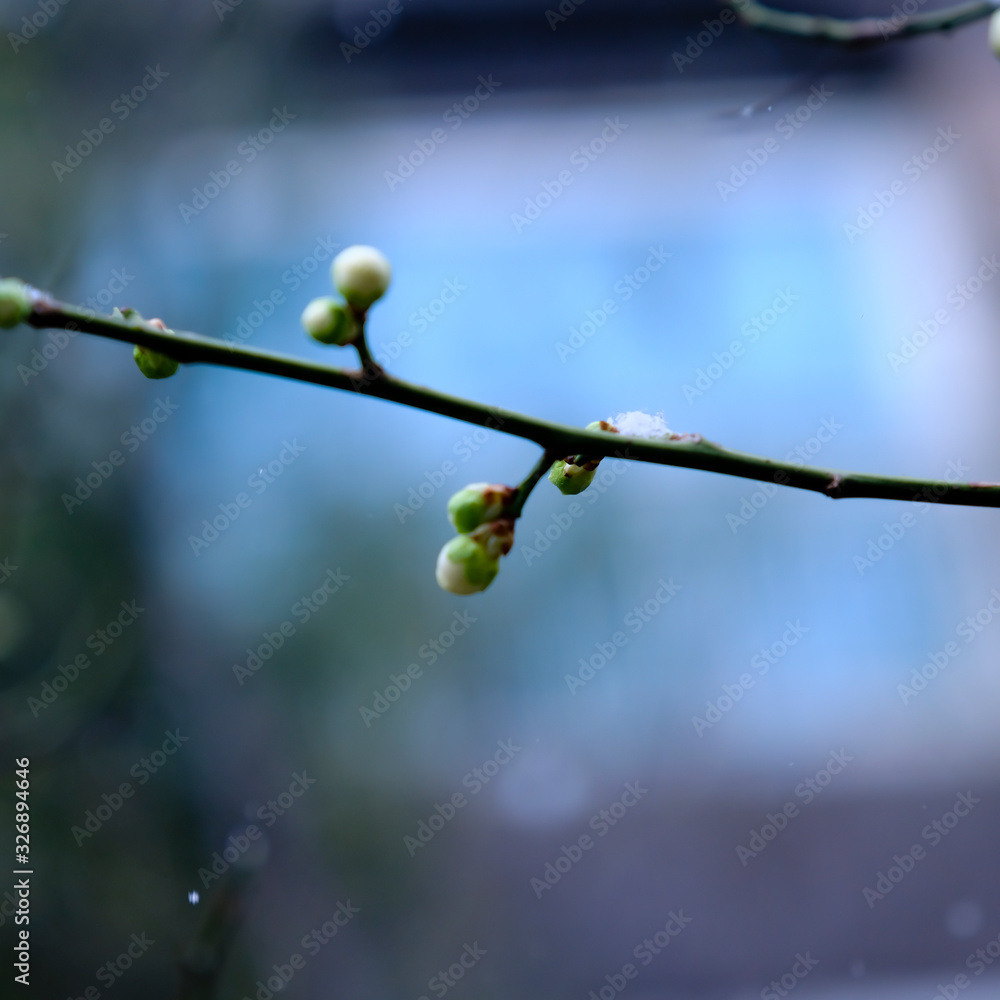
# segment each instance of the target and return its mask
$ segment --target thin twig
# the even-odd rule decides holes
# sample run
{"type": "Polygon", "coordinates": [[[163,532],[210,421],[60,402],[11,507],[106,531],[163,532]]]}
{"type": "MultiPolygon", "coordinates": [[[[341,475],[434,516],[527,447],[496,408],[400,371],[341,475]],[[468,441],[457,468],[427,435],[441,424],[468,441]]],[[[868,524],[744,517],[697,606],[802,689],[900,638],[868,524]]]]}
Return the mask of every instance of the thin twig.
{"type": "Polygon", "coordinates": [[[939,10],[923,12],[906,17],[895,15],[885,18],[868,17],[856,19],[848,19],[779,10],[753,0],[726,0],[745,24],[757,29],[848,45],[878,43],[921,34],[944,31],[990,16],[997,8],[997,4],[988,0],[970,0],[939,10]]]}
{"type": "Polygon", "coordinates": [[[555,459],[550,451],[544,451],[535,466],[519,487],[512,503],[504,515],[516,519],[520,517],[525,503],[539,480],[551,467],[555,459]]]}
{"type": "Polygon", "coordinates": [[[1000,508],[1000,483],[957,483],[860,474],[804,467],[725,449],[698,436],[674,434],[664,439],[638,438],[558,424],[449,395],[397,379],[383,372],[348,371],[284,355],[229,344],[192,333],[159,330],[147,322],[95,315],[31,289],[32,311],[26,322],[39,329],[56,328],[75,330],[149,348],[186,364],[201,363],[259,372],[384,399],[534,441],[550,455],[619,456],[635,461],[691,468],[814,491],[832,498],[874,498],[1000,508]]]}

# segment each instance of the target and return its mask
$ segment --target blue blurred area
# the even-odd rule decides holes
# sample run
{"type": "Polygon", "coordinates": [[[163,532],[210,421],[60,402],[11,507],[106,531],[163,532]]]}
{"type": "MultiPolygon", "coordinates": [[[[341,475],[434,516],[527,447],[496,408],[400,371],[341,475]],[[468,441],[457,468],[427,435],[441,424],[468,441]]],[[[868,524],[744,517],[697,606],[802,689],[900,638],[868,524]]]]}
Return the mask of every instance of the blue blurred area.
{"type": "MultiPolygon", "coordinates": [[[[475,939],[487,949],[456,992],[604,996],[634,955],[633,996],[760,996],[810,948],[822,962],[796,989],[804,996],[882,997],[940,990],[997,928],[997,739],[996,518],[991,510],[825,498],[747,480],[607,459],[587,493],[567,499],[542,480],[518,525],[516,544],[487,593],[458,599],[434,585],[434,559],[450,535],[446,499],[470,481],[519,483],[538,457],[526,441],[395,405],[238,371],[193,367],[164,382],[142,384],[124,346],[77,336],[27,383],[18,373],[47,335],[17,330],[3,344],[4,544],[27,568],[0,592],[0,637],[10,749],[45,762],[44,856],[59,874],[64,910],[38,902],[47,950],[71,926],[93,921],[51,984],[78,996],[90,968],[146,919],[178,947],[196,931],[187,892],[222,892],[197,874],[303,769],[317,780],[241,864],[255,878],[223,983],[236,996],[250,993],[350,896],[361,912],[293,983],[300,996],[440,994],[428,980],[475,939]],[[191,735],[177,766],[92,843],[77,847],[66,831],[166,726],[191,735]],[[140,627],[37,721],[24,700],[133,594],[148,608],[140,627]],[[65,511],[65,491],[129,439],[125,466],[76,511],[65,511]],[[863,892],[915,841],[928,856],[874,906],[863,892]],[[982,802],[935,844],[922,832],[967,790],[982,802]],[[693,919],[646,967],[637,949],[679,909],[693,919]],[[89,915],[87,871],[122,883],[102,917],[89,915]],[[739,852],[771,822],[773,835],[751,858],[739,852]]],[[[483,39],[437,78],[396,77],[374,47],[348,83],[319,61],[277,62],[265,85],[245,68],[267,17],[240,7],[206,43],[206,66],[178,61],[175,77],[58,189],[49,220],[0,242],[0,266],[77,303],[128,277],[114,300],[178,328],[352,367],[350,352],[311,343],[298,321],[310,298],[330,294],[329,257],[351,243],[373,243],[393,261],[393,286],[369,317],[370,348],[395,375],[447,392],[571,425],[640,410],[732,449],[834,469],[980,481],[995,479],[995,289],[955,294],[997,249],[990,97],[997,71],[975,26],[949,40],[926,38],[876,80],[856,62],[824,63],[801,54],[744,65],[731,28],[692,76],[676,74],[669,53],[712,12],[679,12],[668,41],[634,79],[620,66],[580,88],[524,82],[547,70],[483,39]],[[290,119],[251,160],[240,147],[282,109],[290,119]],[[447,112],[495,72],[498,85],[466,119],[447,112]],[[859,233],[850,231],[895,179],[906,189],[859,233]],[[950,125],[962,136],[918,170],[906,169],[950,125]],[[56,256],[60,214],[70,218],[65,261],[56,256]]],[[[81,126],[45,126],[11,162],[12,189],[43,212],[49,160],[81,126]]],[[[288,56],[333,30],[316,7],[281,25],[288,56]]],[[[143,968],[145,996],[170,996],[167,948],[143,968]]],[[[25,56],[36,102],[54,101],[44,69],[25,56]]],[[[79,120],[89,124],[115,89],[101,82],[79,120]]],[[[626,66],[631,48],[605,48],[626,66]]]]}

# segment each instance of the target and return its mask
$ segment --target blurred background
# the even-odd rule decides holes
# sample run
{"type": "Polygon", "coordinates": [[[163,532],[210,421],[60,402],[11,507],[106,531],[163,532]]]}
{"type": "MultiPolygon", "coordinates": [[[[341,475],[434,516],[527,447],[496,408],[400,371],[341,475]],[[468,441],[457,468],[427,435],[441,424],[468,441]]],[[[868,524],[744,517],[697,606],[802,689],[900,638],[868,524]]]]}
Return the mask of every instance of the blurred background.
{"type": "MultiPolygon", "coordinates": [[[[448,496],[470,481],[520,482],[538,457],[533,444],[399,406],[242,372],[193,367],[162,383],[143,380],[123,344],[20,327],[0,339],[0,726],[4,844],[13,846],[14,758],[31,758],[32,989],[37,997],[464,998],[937,997],[998,995],[1000,942],[999,527],[995,511],[822,497],[707,473],[608,461],[575,506],[543,480],[524,512],[515,546],[487,593],[459,599],[433,582],[448,496]],[[180,964],[215,992],[181,991],[180,964]]],[[[394,284],[369,321],[371,350],[396,375],[452,393],[573,425],[639,409],[734,449],[826,467],[939,479],[998,480],[999,71],[981,21],[954,32],[851,53],[725,24],[715,3],[237,0],[143,3],[1,2],[0,271],[101,311],[128,305],[173,327],[351,367],[355,359],[306,339],[298,317],[311,297],[330,294],[329,261],[339,248],[370,242],[392,259],[394,284]]],[[[893,7],[829,2],[828,13],[893,17],[893,7]]],[[[13,942],[11,878],[0,893],[0,924],[13,942]]]]}

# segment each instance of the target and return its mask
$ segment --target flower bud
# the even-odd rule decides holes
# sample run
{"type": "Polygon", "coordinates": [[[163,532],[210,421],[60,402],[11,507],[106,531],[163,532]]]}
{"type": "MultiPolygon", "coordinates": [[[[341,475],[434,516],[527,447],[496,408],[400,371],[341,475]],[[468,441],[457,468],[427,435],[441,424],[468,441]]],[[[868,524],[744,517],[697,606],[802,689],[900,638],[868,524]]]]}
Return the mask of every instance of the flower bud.
{"type": "Polygon", "coordinates": [[[501,519],[480,526],[470,534],[461,534],[450,540],[442,549],[437,560],[436,579],[442,589],[455,594],[466,595],[486,590],[499,571],[499,558],[509,552],[513,544],[513,520],[501,519]]]}
{"type": "Polygon", "coordinates": [[[331,266],[333,284],[349,303],[360,311],[367,310],[372,303],[383,296],[389,285],[391,277],[391,266],[387,258],[374,247],[363,245],[354,245],[340,252],[334,259],[331,266]]]}
{"type": "MultiPolygon", "coordinates": [[[[554,462],[548,474],[549,480],[565,495],[576,495],[584,491],[591,483],[601,460],[600,458],[589,459],[584,456],[571,456],[565,459],[554,462]]],[[[618,434],[618,429],[606,420],[590,422],[585,429],[591,431],[603,431],[618,434]]]]}
{"type": "Polygon", "coordinates": [[[486,522],[495,520],[500,516],[506,504],[510,502],[516,492],[512,488],[497,484],[473,483],[451,496],[447,508],[449,518],[459,533],[468,533],[486,522]]]}
{"type": "Polygon", "coordinates": [[[559,460],[553,463],[548,475],[549,480],[565,495],[577,495],[586,489],[591,483],[594,477],[596,465],[592,468],[574,464],[566,460],[559,460]]]}
{"type": "Polygon", "coordinates": [[[607,420],[600,420],[598,421],[594,421],[588,424],[585,429],[591,431],[603,431],[613,433],[619,433],[618,428],[607,420]]]}
{"type": "Polygon", "coordinates": [[[990,17],[988,29],[988,43],[994,55],[1000,59],[1000,10],[996,10],[990,17]]]}
{"type": "Polygon", "coordinates": [[[446,544],[439,553],[436,568],[436,579],[441,588],[451,593],[462,595],[467,595],[485,590],[495,577],[499,569],[499,560],[489,556],[484,547],[478,544],[467,535],[458,535],[446,544]]]}
{"type": "Polygon", "coordinates": [[[358,332],[357,324],[344,305],[333,298],[326,297],[312,300],[302,313],[301,320],[303,327],[313,338],[322,343],[343,346],[350,343],[356,336],[358,332]]]}
{"type": "Polygon", "coordinates": [[[32,304],[27,292],[27,287],[23,282],[17,279],[2,279],[0,283],[0,328],[9,329],[14,327],[25,321],[30,315],[32,311],[32,304]]]}
{"type": "Polygon", "coordinates": [[[143,375],[150,379],[160,379],[169,377],[175,374],[179,367],[179,363],[171,358],[161,353],[136,345],[133,352],[134,358],[139,369],[143,375]]]}

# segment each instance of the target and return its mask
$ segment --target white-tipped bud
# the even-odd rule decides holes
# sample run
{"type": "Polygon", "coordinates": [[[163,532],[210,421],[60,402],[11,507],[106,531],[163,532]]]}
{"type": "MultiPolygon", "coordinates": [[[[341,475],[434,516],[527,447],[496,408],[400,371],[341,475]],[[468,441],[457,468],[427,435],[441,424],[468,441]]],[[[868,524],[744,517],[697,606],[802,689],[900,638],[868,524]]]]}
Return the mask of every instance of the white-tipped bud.
{"type": "Polygon", "coordinates": [[[313,338],[322,343],[343,346],[350,343],[357,335],[358,327],[354,319],[349,313],[344,304],[330,297],[313,299],[302,313],[301,320],[303,327],[313,338]]]}
{"type": "Polygon", "coordinates": [[[465,595],[480,592],[486,589],[497,575],[500,557],[507,554],[512,547],[514,534],[513,521],[502,519],[482,525],[470,534],[461,534],[450,540],[440,551],[436,568],[436,579],[441,588],[454,594],[465,595]]]}
{"type": "Polygon", "coordinates": [[[447,508],[449,519],[460,533],[468,533],[486,522],[496,520],[501,514],[505,506],[513,499],[515,492],[512,488],[499,484],[473,483],[451,496],[447,508]]]}
{"type": "Polygon", "coordinates": [[[499,560],[489,556],[484,547],[478,544],[467,535],[459,535],[449,541],[440,551],[436,567],[436,578],[440,587],[448,592],[460,595],[467,595],[485,590],[495,577],[499,569],[499,560]]]}
{"type": "Polygon", "coordinates": [[[340,252],[334,259],[331,266],[332,279],[336,288],[352,306],[361,311],[367,310],[371,304],[383,296],[389,286],[391,278],[391,265],[387,258],[376,248],[365,245],[354,245],[340,252]]]}

